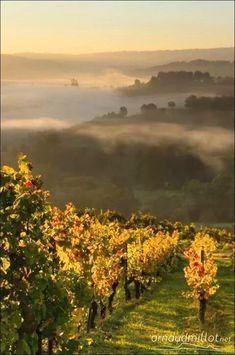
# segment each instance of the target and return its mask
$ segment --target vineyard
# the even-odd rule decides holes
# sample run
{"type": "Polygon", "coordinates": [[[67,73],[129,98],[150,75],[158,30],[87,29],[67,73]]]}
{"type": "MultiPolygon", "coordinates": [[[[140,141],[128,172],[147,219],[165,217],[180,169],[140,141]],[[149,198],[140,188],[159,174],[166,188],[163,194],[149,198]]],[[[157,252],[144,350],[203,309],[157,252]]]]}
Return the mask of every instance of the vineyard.
{"type": "Polygon", "coordinates": [[[132,214],[128,220],[114,211],[97,212],[92,209],[82,209],[69,203],[65,207],[63,211],[52,205],[49,192],[43,190],[41,176],[33,176],[31,163],[27,161],[26,156],[20,155],[18,162],[18,170],[8,166],[2,166],[1,177],[1,289],[1,354],[75,354],[90,351],[95,352],[95,339],[107,321],[112,322],[118,311],[135,300],[139,301],[161,287],[167,277],[171,279],[180,272],[184,275],[184,285],[180,296],[185,304],[197,304],[196,316],[200,327],[204,327],[207,321],[207,309],[210,299],[215,299],[221,288],[221,284],[218,279],[219,267],[217,252],[225,246],[228,250],[230,274],[233,268],[232,249],[232,234],[226,230],[211,228],[196,229],[193,224],[184,224],[180,222],[159,221],[156,217],[140,213],[132,214]]]}

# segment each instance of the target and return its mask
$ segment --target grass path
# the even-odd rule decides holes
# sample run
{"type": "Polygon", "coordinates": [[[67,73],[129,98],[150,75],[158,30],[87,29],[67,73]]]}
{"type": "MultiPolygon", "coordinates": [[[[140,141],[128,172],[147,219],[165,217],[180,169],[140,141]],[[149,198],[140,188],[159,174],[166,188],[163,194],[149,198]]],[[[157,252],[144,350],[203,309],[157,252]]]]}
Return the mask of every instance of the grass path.
{"type": "Polygon", "coordinates": [[[182,269],[183,265],[180,266],[180,271],[167,275],[152,291],[148,291],[140,300],[134,300],[118,309],[114,313],[114,314],[103,323],[102,329],[95,338],[95,345],[90,348],[89,353],[96,354],[154,354],[191,353],[202,354],[211,353],[211,351],[201,349],[195,346],[206,346],[210,343],[192,342],[194,345],[187,346],[187,350],[177,349],[178,344],[170,341],[160,342],[152,342],[152,336],[181,336],[185,334],[191,334],[200,335],[202,331],[209,335],[213,335],[217,334],[221,337],[231,337],[231,341],[220,343],[211,343],[211,345],[219,351],[223,353],[233,353],[232,339],[233,333],[233,275],[230,264],[225,260],[220,260],[218,277],[220,288],[214,298],[209,301],[206,316],[206,322],[204,326],[200,326],[197,316],[198,316],[197,302],[183,297],[182,292],[187,290],[182,269]]]}

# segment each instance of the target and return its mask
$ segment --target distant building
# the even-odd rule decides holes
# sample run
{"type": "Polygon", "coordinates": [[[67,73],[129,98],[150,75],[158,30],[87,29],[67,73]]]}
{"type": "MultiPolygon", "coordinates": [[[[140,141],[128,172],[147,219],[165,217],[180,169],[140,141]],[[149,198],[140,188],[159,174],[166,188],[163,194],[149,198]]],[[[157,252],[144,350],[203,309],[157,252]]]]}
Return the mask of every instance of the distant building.
{"type": "Polygon", "coordinates": [[[77,79],[73,78],[71,80],[71,86],[79,86],[78,81],[77,79]]]}

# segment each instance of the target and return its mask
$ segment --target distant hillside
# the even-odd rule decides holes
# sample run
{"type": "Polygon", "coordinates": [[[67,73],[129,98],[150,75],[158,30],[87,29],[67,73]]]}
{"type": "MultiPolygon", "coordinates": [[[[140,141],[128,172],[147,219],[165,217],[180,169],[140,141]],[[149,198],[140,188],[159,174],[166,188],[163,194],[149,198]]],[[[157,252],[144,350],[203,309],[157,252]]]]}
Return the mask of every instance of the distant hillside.
{"type": "Polygon", "coordinates": [[[15,55],[2,54],[2,80],[10,80],[55,79],[62,79],[78,75],[82,73],[96,74],[100,74],[108,70],[112,70],[118,72],[133,75],[133,72],[146,70],[146,68],[152,67],[158,65],[164,65],[170,62],[181,61],[191,61],[200,58],[209,61],[234,61],[234,53],[233,48],[217,48],[213,49],[201,49],[179,50],[149,51],[135,52],[137,51],[125,52],[101,53],[76,55],[24,53],[15,55]]]}
{"type": "Polygon", "coordinates": [[[200,58],[206,60],[215,60],[234,61],[234,47],[229,47],[227,48],[196,49],[172,50],[138,51],[127,51],[111,52],[95,53],[75,55],[67,54],[34,53],[22,53],[17,55],[19,56],[34,59],[60,60],[69,61],[82,61],[87,62],[94,61],[99,64],[100,62],[113,65],[134,65],[143,66],[147,64],[150,66],[166,64],[170,62],[179,61],[189,61],[200,58]]]}
{"type": "Polygon", "coordinates": [[[216,95],[230,96],[234,96],[234,79],[231,77],[212,77],[208,71],[203,72],[199,71],[194,72],[181,70],[182,71],[160,71],[157,76],[151,76],[150,80],[146,82],[143,82],[138,79],[136,79],[133,85],[118,88],[117,90],[123,94],[129,96],[135,96],[150,95],[168,93],[204,93],[216,95]]]}
{"type": "Polygon", "coordinates": [[[160,72],[177,71],[194,71],[209,72],[211,75],[216,77],[221,76],[225,76],[234,77],[234,61],[228,61],[220,60],[212,61],[200,59],[196,59],[198,60],[193,60],[188,62],[184,61],[179,61],[166,64],[162,65],[159,65],[141,70],[139,73],[146,75],[156,75],[160,72]]]}

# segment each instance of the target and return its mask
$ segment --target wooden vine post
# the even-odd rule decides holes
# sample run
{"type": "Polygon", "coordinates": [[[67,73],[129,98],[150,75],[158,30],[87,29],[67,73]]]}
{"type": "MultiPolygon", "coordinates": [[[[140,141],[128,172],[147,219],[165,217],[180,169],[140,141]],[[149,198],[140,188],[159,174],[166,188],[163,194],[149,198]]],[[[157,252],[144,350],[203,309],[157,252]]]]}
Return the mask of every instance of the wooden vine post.
{"type": "Polygon", "coordinates": [[[39,325],[36,330],[36,331],[38,338],[37,350],[36,355],[42,355],[42,338],[43,340],[42,334],[42,330],[40,325],[39,325]]]}
{"type": "MultiPolygon", "coordinates": [[[[202,324],[203,323],[205,322],[206,302],[205,293],[203,290],[200,294],[199,303],[199,318],[202,324]]],[[[200,261],[202,265],[204,265],[205,257],[205,253],[204,248],[202,245],[200,256],[200,261]]]]}
{"type": "Polygon", "coordinates": [[[113,283],[112,288],[112,292],[108,299],[108,309],[110,314],[112,314],[113,310],[113,305],[112,307],[113,300],[115,296],[117,287],[118,287],[118,282],[114,282],[116,283],[113,283]]]}
{"type": "Polygon", "coordinates": [[[98,305],[95,299],[95,297],[93,297],[91,302],[90,305],[88,314],[87,327],[87,333],[89,333],[90,329],[94,329],[95,327],[95,319],[98,312],[98,305]]]}
{"type": "Polygon", "coordinates": [[[125,246],[126,256],[125,260],[124,271],[124,282],[125,298],[126,302],[130,300],[131,300],[131,295],[130,291],[128,287],[129,282],[128,281],[128,244],[126,241],[125,246]]]}

